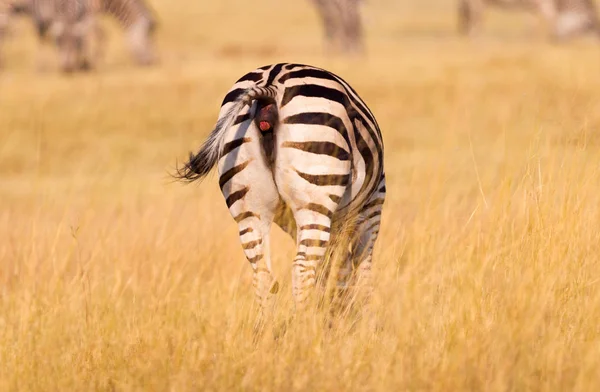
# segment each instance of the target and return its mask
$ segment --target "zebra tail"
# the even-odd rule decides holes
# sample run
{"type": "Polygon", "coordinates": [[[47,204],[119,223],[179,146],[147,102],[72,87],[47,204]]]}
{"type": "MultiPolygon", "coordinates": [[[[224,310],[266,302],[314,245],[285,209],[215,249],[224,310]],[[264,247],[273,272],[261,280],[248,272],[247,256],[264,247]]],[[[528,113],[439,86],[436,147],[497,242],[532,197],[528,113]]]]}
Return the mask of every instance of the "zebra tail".
{"type": "Polygon", "coordinates": [[[252,105],[254,100],[262,98],[268,98],[275,99],[277,95],[277,90],[274,86],[262,87],[255,86],[245,90],[233,103],[229,110],[222,116],[218,120],[216,126],[207,139],[196,154],[190,153],[188,160],[180,167],[178,167],[175,176],[177,179],[189,182],[203,179],[215,167],[222,155],[225,142],[225,133],[232,125],[238,115],[246,105],[252,105]]]}

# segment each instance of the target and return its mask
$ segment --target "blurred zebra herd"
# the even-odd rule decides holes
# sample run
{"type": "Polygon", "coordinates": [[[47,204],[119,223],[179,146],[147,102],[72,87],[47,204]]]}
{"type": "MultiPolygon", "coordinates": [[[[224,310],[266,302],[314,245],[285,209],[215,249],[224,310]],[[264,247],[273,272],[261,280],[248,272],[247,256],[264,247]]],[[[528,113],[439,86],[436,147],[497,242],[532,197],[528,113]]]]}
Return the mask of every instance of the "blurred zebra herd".
{"type": "MultiPolygon", "coordinates": [[[[38,34],[40,45],[51,43],[57,52],[61,70],[67,72],[90,69],[102,58],[105,41],[105,34],[99,22],[99,15],[105,14],[116,19],[124,31],[133,58],[139,65],[149,65],[158,61],[154,46],[154,34],[157,24],[155,14],[145,0],[0,0],[0,68],[2,64],[2,43],[6,37],[11,19],[16,15],[26,15],[31,18],[38,34]]],[[[562,40],[586,33],[591,33],[600,37],[600,29],[594,0],[457,0],[458,31],[467,35],[476,34],[481,28],[484,10],[488,7],[527,11],[539,15],[550,27],[552,40],[562,40]]],[[[364,33],[361,10],[364,0],[309,0],[316,11],[322,25],[327,50],[347,54],[360,54],[364,52],[364,33]]]]}
{"type": "Polygon", "coordinates": [[[13,15],[23,14],[30,17],[37,31],[40,45],[46,44],[49,40],[57,50],[60,67],[64,72],[90,69],[102,58],[105,41],[105,34],[98,19],[99,14],[105,14],[115,19],[124,31],[132,55],[137,63],[141,65],[153,64],[157,59],[154,47],[154,32],[156,28],[156,19],[153,11],[144,0],[0,0],[0,46],[6,34],[13,15]]]}

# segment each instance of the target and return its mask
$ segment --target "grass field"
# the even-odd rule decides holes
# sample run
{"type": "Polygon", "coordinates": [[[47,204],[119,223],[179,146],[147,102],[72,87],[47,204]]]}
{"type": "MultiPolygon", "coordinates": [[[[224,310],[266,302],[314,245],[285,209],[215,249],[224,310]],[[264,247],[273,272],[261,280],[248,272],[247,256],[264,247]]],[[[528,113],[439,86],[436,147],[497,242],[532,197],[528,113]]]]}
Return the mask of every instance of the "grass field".
{"type": "Polygon", "coordinates": [[[453,0],[412,1],[372,0],[366,4],[368,58],[351,60],[324,54],[316,17],[305,1],[181,1],[177,8],[167,0],[153,2],[161,21],[158,39],[162,64],[144,70],[133,66],[112,21],[109,52],[98,73],[65,77],[52,70],[36,71],[34,30],[23,20],[13,25],[13,37],[5,46],[6,66],[0,73],[0,391],[93,391],[291,390],[600,391],[600,45],[584,39],[561,46],[549,45],[535,17],[491,13],[481,37],[471,42],[455,35],[453,0]],[[387,198],[375,262],[376,284],[372,316],[339,320],[334,329],[321,328],[322,313],[280,331],[292,308],[290,276],[294,245],[278,228],[273,228],[275,274],[282,284],[272,332],[253,345],[253,299],[250,271],[214,175],[200,185],[182,185],[169,177],[176,164],[205,139],[215,122],[221,98],[239,76],[259,66],[284,60],[321,66],[340,74],[356,88],[378,118],[386,145],[387,198]]]}

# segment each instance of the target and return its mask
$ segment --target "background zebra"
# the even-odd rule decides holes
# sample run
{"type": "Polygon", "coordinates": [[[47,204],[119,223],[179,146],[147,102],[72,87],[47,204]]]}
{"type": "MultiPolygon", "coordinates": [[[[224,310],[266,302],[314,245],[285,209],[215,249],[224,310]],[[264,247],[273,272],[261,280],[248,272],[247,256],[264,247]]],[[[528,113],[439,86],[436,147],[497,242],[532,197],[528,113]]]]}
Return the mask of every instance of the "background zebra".
{"type": "Polygon", "coordinates": [[[30,0],[0,0],[0,67],[2,64],[2,45],[5,38],[8,32],[9,22],[13,13],[18,12],[22,12],[28,9],[30,0]]]}
{"type": "Polygon", "coordinates": [[[9,20],[11,12],[11,5],[8,1],[4,0],[0,0],[0,67],[3,61],[2,54],[2,48],[3,42],[7,33],[9,20]]]}
{"type": "Polygon", "coordinates": [[[317,280],[317,271],[337,234],[351,235],[351,249],[346,256],[338,274],[338,287],[346,287],[354,266],[357,272],[354,279],[370,287],[372,254],[379,230],[381,213],[386,191],[383,163],[383,141],[377,122],[371,112],[352,87],[339,77],[325,70],[301,64],[278,64],[261,67],[241,77],[224,98],[216,127],[198,153],[192,156],[178,174],[179,178],[191,181],[203,178],[218,164],[219,184],[231,214],[239,227],[239,234],[244,252],[253,269],[253,283],[258,301],[264,307],[270,293],[278,292],[278,284],[272,274],[269,246],[269,231],[273,221],[296,239],[297,250],[292,269],[293,295],[297,305],[304,304],[317,280]]]}
{"type": "Polygon", "coordinates": [[[98,7],[97,0],[30,0],[29,9],[37,27],[41,47],[48,37],[48,33],[55,43],[58,50],[60,67],[65,72],[88,69],[93,66],[91,42],[91,33],[97,28],[96,15],[98,7]]]}
{"type": "MultiPolygon", "coordinates": [[[[156,56],[154,46],[154,34],[157,23],[154,13],[145,0],[100,0],[101,7],[101,11],[115,18],[126,33],[127,40],[131,53],[138,64],[143,65],[148,65],[156,62],[156,56]]],[[[101,38],[103,41],[103,34],[101,38]]]]}
{"type": "Polygon", "coordinates": [[[350,53],[362,52],[364,48],[363,37],[363,28],[361,19],[360,6],[361,0],[312,0],[320,18],[324,29],[325,41],[329,49],[350,53]]]}
{"type": "Polygon", "coordinates": [[[29,14],[34,22],[42,50],[45,41],[55,36],[49,37],[50,29],[54,22],[60,22],[54,25],[57,29],[56,33],[64,34],[67,30],[63,30],[64,23],[59,21],[61,14],[57,9],[62,3],[66,4],[71,3],[79,6],[81,22],[85,21],[86,25],[78,26],[80,36],[78,40],[84,43],[85,49],[88,53],[87,60],[82,63],[83,68],[91,66],[92,53],[95,60],[102,58],[105,46],[105,34],[97,18],[99,13],[104,13],[115,18],[126,33],[127,40],[131,53],[138,64],[147,65],[155,63],[156,57],[154,46],[154,33],[156,26],[156,20],[152,11],[144,0],[0,0],[0,36],[4,27],[8,22],[11,10],[29,14]],[[93,53],[91,48],[92,40],[95,45],[93,53]]]}
{"type": "Polygon", "coordinates": [[[536,12],[551,26],[553,37],[557,39],[564,39],[577,34],[582,34],[590,31],[600,33],[600,29],[594,0],[459,0],[459,29],[464,33],[472,34],[480,27],[484,8],[489,5],[509,9],[518,9],[536,12]]]}

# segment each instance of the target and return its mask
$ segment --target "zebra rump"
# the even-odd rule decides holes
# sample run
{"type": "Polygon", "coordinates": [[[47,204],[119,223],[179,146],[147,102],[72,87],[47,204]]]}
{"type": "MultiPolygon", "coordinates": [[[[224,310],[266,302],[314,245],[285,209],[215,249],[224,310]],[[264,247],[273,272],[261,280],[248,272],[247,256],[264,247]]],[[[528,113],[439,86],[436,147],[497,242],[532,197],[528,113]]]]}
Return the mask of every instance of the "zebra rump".
{"type": "MultiPolygon", "coordinates": [[[[273,86],[263,87],[259,87],[255,86],[244,90],[236,100],[226,115],[219,119],[214,129],[196,154],[191,152],[188,160],[183,167],[178,168],[176,177],[182,180],[192,182],[204,178],[214,167],[222,156],[223,148],[225,142],[223,137],[228,128],[233,124],[240,112],[247,105],[251,105],[255,100],[262,101],[269,104],[275,104],[274,100],[277,95],[277,91],[273,86]]],[[[271,124],[271,132],[276,126],[276,124],[271,124]]]]}

